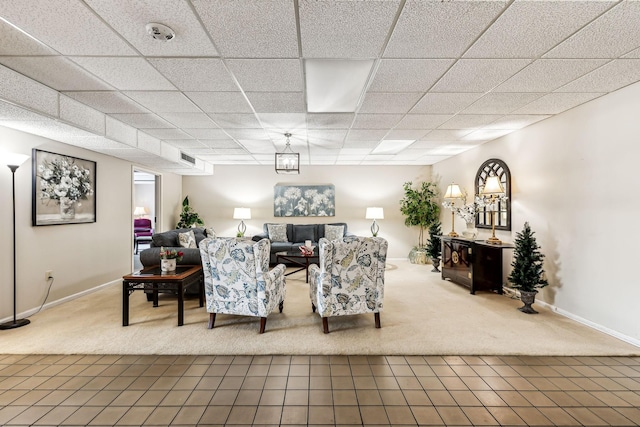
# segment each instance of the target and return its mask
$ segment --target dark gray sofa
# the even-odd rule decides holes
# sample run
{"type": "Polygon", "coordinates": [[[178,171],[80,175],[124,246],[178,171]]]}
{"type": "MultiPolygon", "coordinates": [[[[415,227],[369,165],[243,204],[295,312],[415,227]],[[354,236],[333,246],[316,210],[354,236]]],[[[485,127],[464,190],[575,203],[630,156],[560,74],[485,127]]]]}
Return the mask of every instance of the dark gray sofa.
{"type": "Polygon", "coordinates": [[[187,248],[181,247],[178,241],[178,234],[193,230],[198,245],[206,236],[205,228],[189,228],[187,229],[180,229],[170,230],[165,232],[153,234],[150,248],[143,250],[140,254],[140,261],[144,267],[160,264],[160,253],[161,247],[168,249],[174,249],[183,252],[182,260],[177,264],[186,265],[201,265],[201,260],[199,248],[187,248]]]}
{"type": "MultiPolygon", "coordinates": [[[[271,264],[276,264],[276,253],[286,251],[297,251],[299,247],[304,245],[306,240],[312,240],[312,245],[317,246],[319,239],[325,236],[324,224],[286,224],[287,238],[288,242],[271,242],[271,253],[270,260],[271,264]]],[[[265,223],[263,226],[263,233],[253,236],[252,240],[258,241],[264,238],[269,239],[268,229],[268,225],[278,223],[265,223]]],[[[341,222],[339,223],[329,223],[325,225],[344,226],[344,236],[352,234],[348,233],[347,224],[341,222]]]]}

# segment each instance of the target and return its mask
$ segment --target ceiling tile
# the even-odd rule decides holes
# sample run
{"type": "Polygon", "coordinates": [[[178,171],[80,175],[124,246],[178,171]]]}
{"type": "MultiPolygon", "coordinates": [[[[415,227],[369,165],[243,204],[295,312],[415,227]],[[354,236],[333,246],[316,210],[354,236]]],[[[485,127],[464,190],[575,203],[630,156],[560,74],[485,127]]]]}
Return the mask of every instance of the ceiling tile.
{"type": "Polygon", "coordinates": [[[201,143],[206,146],[211,148],[218,149],[238,148],[239,144],[235,141],[231,139],[227,138],[228,139],[205,140],[200,140],[201,143]]]}
{"type": "Polygon", "coordinates": [[[148,111],[144,108],[119,92],[94,92],[90,91],[86,92],[82,91],[83,92],[64,92],[64,94],[81,102],[99,111],[106,113],[144,113],[148,111]]]}
{"type": "Polygon", "coordinates": [[[228,132],[231,137],[237,140],[271,140],[265,130],[261,129],[229,129],[228,132]]]}
{"type": "Polygon", "coordinates": [[[171,128],[176,127],[163,119],[154,114],[150,113],[135,114],[115,114],[108,114],[112,117],[127,124],[136,128],[144,128],[148,129],[157,128],[171,128]]]}
{"type": "Polygon", "coordinates": [[[184,128],[182,130],[193,137],[197,139],[204,140],[225,140],[230,138],[228,134],[223,129],[201,128],[184,128]]]}
{"type": "Polygon", "coordinates": [[[71,57],[72,60],[98,77],[120,90],[175,90],[174,86],[146,61],[142,58],[120,57],[71,57]]]}
{"type": "Polygon", "coordinates": [[[365,97],[361,107],[358,113],[407,113],[416,103],[420,99],[422,95],[421,93],[378,93],[368,92],[365,97]]]}
{"type": "Polygon", "coordinates": [[[391,129],[384,139],[387,140],[415,140],[420,138],[424,136],[430,129],[391,129]]]}
{"type": "Polygon", "coordinates": [[[435,129],[453,116],[449,115],[408,114],[395,126],[395,129],[435,129]]]}
{"type": "Polygon", "coordinates": [[[96,0],[85,0],[107,23],[117,31],[139,51],[144,55],[153,56],[217,56],[217,52],[190,6],[188,2],[183,2],[172,0],[112,0],[108,1],[96,0]],[[161,23],[170,27],[177,34],[172,40],[165,42],[156,40],[149,35],[145,27],[149,22],[161,23]]]}
{"type": "Polygon", "coordinates": [[[547,92],[552,91],[560,86],[581,76],[606,63],[606,60],[576,60],[570,59],[566,60],[542,59],[534,62],[497,87],[494,91],[501,92],[547,92]]]}
{"type": "Polygon", "coordinates": [[[70,0],[43,1],[39,0],[3,0],[1,13],[3,18],[20,28],[28,34],[46,44],[61,53],[67,55],[136,55],[135,51],[122,39],[82,1],[70,0]]]}
{"type": "Polygon", "coordinates": [[[341,147],[345,137],[347,133],[347,130],[308,130],[308,140],[310,144],[319,145],[325,147],[341,147]]]}
{"type": "Polygon", "coordinates": [[[42,116],[23,108],[21,108],[12,104],[0,101],[0,120],[20,121],[24,121],[35,120],[39,121],[43,120],[42,116]]]}
{"type": "Polygon", "coordinates": [[[616,58],[640,47],[640,33],[637,28],[640,17],[640,1],[624,1],[620,3],[543,56],[547,58],[616,58]]]}
{"type": "Polygon", "coordinates": [[[300,113],[305,112],[304,96],[302,92],[273,92],[269,93],[265,92],[247,92],[246,95],[257,114],[258,113],[300,113]]]}
{"type": "Polygon", "coordinates": [[[603,93],[550,93],[513,112],[515,114],[557,114],[603,95],[603,93]]]}
{"type": "Polygon", "coordinates": [[[217,128],[217,126],[209,116],[204,113],[199,113],[165,112],[158,114],[169,122],[180,128],[217,128]]]}
{"type": "Polygon", "coordinates": [[[489,27],[465,54],[464,58],[537,58],[562,41],[615,3],[614,1],[517,1],[510,4],[506,11],[489,27]]]}
{"type": "Polygon", "coordinates": [[[601,67],[557,89],[556,92],[611,92],[640,80],[640,59],[618,59],[612,61],[601,67]]]}
{"type": "Polygon", "coordinates": [[[393,127],[402,119],[403,115],[399,114],[357,114],[352,129],[385,129],[387,130],[393,127]]]}
{"type": "Polygon", "coordinates": [[[480,59],[464,59],[458,61],[433,88],[432,91],[437,92],[487,92],[512,76],[527,65],[531,61],[527,60],[497,59],[486,60],[480,59]]]}
{"type": "Polygon", "coordinates": [[[0,63],[28,77],[59,91],[74,90],[112,90],[113,88],[107,84],[84,70],[72,61],[60,56],[50,56],[28,57],[0,57],[0,63]]]}
{"type": "Polygon", "coordinates": [[[142,131],[138,131],[138,142],[137,144],[138,148],[155,154],[160,155],[161,151],[161,141],[158,139],[153,137],[142,131]]]}
{"type": "Polygon", "coordinates": [[[483,95],[483,93],[426,93],[410,112],[413,114],[454,114],[463,110],[483,95]]]}
{"type": "Polygon", "coordinates": [[[251,107],[241,92],[185,92],[186,97],[187,96],[206,113],[252,113],[251,107]]]}
{"type": "Polygon", "coordinates": [[[227,61],[229,68],[245,92],[289,92],[302,91],[304,86],[302,80],[301,62],[297,59],[236,59],[227,61]]]}
{"type": "Polygon", "coordinates": [[[352,1],[323,1],[301,0],[299,4],[301,42],[302,46],[302,55],[307,58],[375,58],[379,55],[397,11],[400,1],[372,1],[368,2],[352,1]]]}
{"type": "Polygon", "coordinates": [[[16,55],[29,56],[34,55],[38,56],[45,55],[56,55],[57,52],[29,36],[12,25],[11,25],[0,18],[0,34],[3,34],[0,38],[0,55],[2,56],[6,55],[9,56],[16,55]]]}
{"type": "MultiPolygon", "coordinates": [[[[269,129],[278,129],[282,131],[290,131],[294,129],[306,129],[306,115],[303,113],[261,113],[257,115],[264,128],[269,129]]],[[[259,125],[254,127],[260,127],[259,125]]]]}
{"type": "Polygon", "coordinates": [[[260,123],[257,118],[255,114],[238,114],[240,113],[231,114],[213,113],[208,115],[216,122],[216,124],[222,128],[255,128],[260,127],[260,123]]]}
{"type": "Polygon", "coordinates": [[[232,77],[220,59],[208,58],[149,58],[149,62],[161,73],[179,89],[185,91],[237,91],[239,89],[232,77]]]}
{"type": "Polygon", "coordinates": [[[194,139],[193,137],[179,129],[144,129],[144,132],[156,138],[163,140],[169,140],[190,139],[194,139]]]}
{"type": "Polygon", "coordinates": [[[375,92],[426,92],[445,72],[454,62],[454,60],[434,59],[430,60],[422,59],[386,59],[382,60],[371,85],[368,91],[375,92]]]}
{"type": "Polygon", "coordinates": [[[386,129],[377,130],[375,129],[356,129],[352,128],[349,132],[347,136],[347,141],[353,142],[356,141],[378,141],[383,138],[386,134],[388,130],[386,129]]]}
{"type": "MultiPolygon", "coordinates": [[[[245,147],[246,150],[252,153],[258,153],[275,154],[276,150],[274,146],[271,141],[265,140],[248,140],[242,139],[244,140],[239,140],[240,144],[245,147]]],[[[273,157],[269,158],[273,161],[274,159],[273,157]]]]}
{"type": "Polygon", "coordinates": [[[123,143],[135,147],[137,144],[137,130],[134,128],[128,125],[110,117],[106,115],[106,130],[105,135],[109,138],[123,143]]]}
{"type": "Polygon", "coordinates": [[[73,99],[63,95],[60,95],[60,120],[62,120],[103,136],[105,133],[105,115],[73,99]]]}
{"type": "Polygon", "coordinates": [[[54,90],[6,67],[0,65],[0,98],[24,106],[51,116],[58,116],[58,93],[54,90]]]}
{"type": "Polygon", "coordinates": [[[389,58],[455,58],[460,56],[472,43],[481,31],[485,29],[504,7],[504,2],[494,1],[452,1],[448,2],[408,0],[405,5],[399,18],[384,55],[389,58]]]}
{"type": "Polygon", "coordinates": [[[174,91],[125,91],[124,94],[143,106],[156,113],[169,112],[200,112],[201,110],[188,98],[180,92],[174,91]]]}
{"type": "Polygon", "coordinates": [[[484,126],[500,118],[502,115],[456,115],[439,127],[441,129],[470,129],[479,128],[484,126]]]}
{"type": "Polygon", "coordinates": [[[272,0],[268,1],[252,0],[237,0],[231,2],[227,0],[190,0],[223,57],[252,58],[266,57],[270,58],[297,57],[298,53],[297,33],[295,19],[294,2],[286,0],[272,0]]]}
{"type": "Polygon", "coordinates": [[[510,114],[499,119],[487,125],[482,129],[495,130],[516,130],[521,129],[532,124],[541,121],[551,116],[547,115],[522,115],[510,114]]]}
{"type": "Polygon", "coordinates": [[[321,129],[325,128],[344,129],[348,129],[351,125],[356,115],[352,113],[328,113],[324,114],[320,113],[311,113],[307,115],[307,125],[309,129],[321,129]]]}
{"type": "Polygon", "coordinates": [[[462,111],[463,114],[506,114],[529,103],[545,94],[543,93],[506,93],[490,92],[462,111]]]}

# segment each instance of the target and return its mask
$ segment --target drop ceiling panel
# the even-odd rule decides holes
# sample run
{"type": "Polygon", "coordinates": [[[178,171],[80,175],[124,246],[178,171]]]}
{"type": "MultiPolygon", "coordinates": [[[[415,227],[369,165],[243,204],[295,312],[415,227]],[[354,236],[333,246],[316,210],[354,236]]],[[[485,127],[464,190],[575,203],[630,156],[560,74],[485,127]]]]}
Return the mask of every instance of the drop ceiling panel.
{"type": "Polygon", "coordinates": [[[161,141],[158,139],[151,136],[144,132],[140,131],[138,133],[138,148],[146,151],[151,153],[159,155],[161,152],[161,141]]]}
{"type": "Polygon", "coordinates": [[[516,130],[521,129],[532,124],[550,117],[549,115],[522,115],[510,114],[512,115],[507,115],[491,123],[482,129],[495,130],[516,130]]]}
{"type": "Polygon", "coordinates": [[[231,129],[227,131],[231,137],[237,140],[270,140],[270,139],[266,131],[262,129],[231,129]]]}
{"type": "Polygon", "coordinates": [[[387,140],[416,140],[424,136],[429,130],[427,129],[392,129],[387,134],[384,139],[387,140]]]}
{"type": "Polygon", "coordinates": [[[0,66],[0,98],[30,108],[35,111],[39,112],[52,116],[58,116],[58,93],[54,90],[48,87],[3,66],[0,66]]]}
{"type": "Polygon", "coordinates": [[[614,1],[516,1],[489,27],[465,54],[464,58],[537,58],[579,29],[615,3],[614,1]]]}
{"type": "MultiPolygon", "coordinates": [[[[0,56],[8,55],[7,56],[21,55],[25,56],[38,55],[56,55],[57,53],[52,49],[34,39],[3,20],[0,19],[0,34],[3,34],[0,38],[0,56]]],[[[0,11],[0,17],[3,17],[3,12],[0,11]]]]}
{"type": "Polygon", "coordinates": [[[0,120],[17,121],[25,121],[34,120],[39,121],[43,120],[42,116],[38,114],[32,112],[27,109],[22,108],[12,104],[0,101],[0,120]]]}
{"type": "Polygon", "coordinates": [[[229,135],[222,129],[202,128],[198,128],[192,129],[186,128],[182,130],[196,139],[207,140],[223,140],[230,139],[229,135]]]}
{"type": "Polygon", "coordinates": [[[21,57],[0,57],[0,63],[28,77],[59,91],[74,90],[112,90],[113,88],[104,82],[92,75],[88,73],[72,61],[60,56],[21,57]]]}
{"type": "Polygon", "coordinates": [[[111,57],[71,57],[72,60],[109,84],[120,90],[175,90],[176,88],[143,58],[111,57]]]}
{"type": "Polygon", "coordinates": [[[557,114],[603,95],[602,93],[550,93],[515,111],[512,113],[519,114],[557,114]]]}
{"type": "Polygon", "coordinates": [[[173,140],[194,139],[192,136],[183,131],[179,129],[143,129],[145,133],[150,135],[161,140],[173,140]]]}
{"type": "Polygon", "coordinates": [[[191,2],[199,15],[221,54],[226,57],[237,58],[292,58],[298,56],[298,49],[294,2],[286,0],[275,0],[267,1],[245,0],[232,1],[224,0],[192,0],[191,2]]]}
{"type": "Polygon", "coordinates": [[[135,128],[108,116],[106,116],[106,130],[105,135],[109,138],[123,143],[135,147],[137,144],[137,131],[135,128]]]}
{"type": "Polygon", "coordinates": [[[454,62],[454,60],[434,59],[430,60],[416,59],[386,59],[381,61],[380,65],[375,75],[369,91],[374,92],[426,92],[445,72],[454,62]],[[402,75],[402,79],[397,77],[402,75]]]}
{"type": "Polygon", "coordinates": [[[302,55],[307,58],[376,58],[380,52],[398,9],[399,0],[370,2],[350,1],[319,1],[301,0],[299,4],[302,55]]]}
{"type": "Polygon", "coordinates": [[[303,87],[301,67],[301,62],[297,59],[236,59],[227,61],[229,68],[245,91],[262,92],[271,92],[273,91],[288,92],[302,91],[303,87]]]}
{"type": "Polygon", "coordinates": [[[545,58],[616,58],[640,47],[640,33],[637,28],[640,21],[640,1],[624,1],[619,3],[607,12],[546,54],[545,58]]]}
{"type": "Polygon", "coordinates": [[[455,141],[461,139],[472,131],[469,129],[452,129],[454,130],[436,129],[438,130],[433,130],[426,134],[421,140],[426,141],[455,141]]]}
{"type": "Polygon", "coordinates": [[[543,93],[506,93],[490,92],[462,111],[463,114],[506,114],[529,103],[545,94],[543,93]]]}
{"type": "MultiPolygon", "coordinates": [[[[248,151],[252,153],[258,153],[275,154],[276,150],[272,143],[270,141],[262,140],[239,140],[240,144],[248,151]]],[[[274,161],[274,157],[271,157],[271,160],[274,161]]]]}
{"type": "Polygon", "coordinates": [[[581,76],[606,63],[606,60],[574,60],[570,59],[560,60],[554,60],[542,59],[534,62],[500,85],[495,90],[498,92],[549,92],[581,76]]]}
{"type": "Polygon", "coordinates": [[[347,132],[346,130],[315,130],[311,129],[313,130],[308,130],[307,135],[309,143],[325,147],[341,147],[347,132]]]}
{"type": "Polygon", "coordinates": [[[379,129],[388,129],[393,127],[402,119],[403,115],[399,114],[357,114],[352,129],[364,129],[368,130],[379,129]]]}
{"type": "Polygon", "coordinates": [[[617,59],[557,89],[556,92],[611,92],[640,80],[640,59],[617,59]]]}
{"type": "Polygon", "coordinates": [[[447,120],[451,118],[451,115],[439,115],[417,114],[410,114],[403,117],[403,118],[395,127],[395,129],[422,129],[426,130],[431,129],[435,129],[447,120]]]}
{"type": "Polygon", "coordinates": [[[473,42],[484,29],[500,14],[504,7],[504,2],[495,1],[457,1],[445,2],[408,0],[403,9],[383,57],[392,58],[455,58],[460,56],[473,42]]]}
{"type": "Polygon", "coordinates": [[[180,128],[217,128],[217,126],[206,113],[168,112],[163,112],[158,114],[169,122],[180,128]]]}
{"type": "Polygon", "coordinates": [[[349,113],[338,113],[334,114],[330,113],[324,114],[317,114],[311,113],[307,115],[307,125],[309,129],[329,129],[333,128],[342,129],[348,129],[351,125],[355,117],[355,114],[349,113]]]}
{"type": "Polygon", "coordinates": [[[500,115],[456,115],[442,125],[441,124],[440,129],[472,129],[481,127],[486,125],[500,118],[500,115]]]}
{"type": "Polygon", "coordinates": [[[144,107],[156,113],[171,112],[200,112],[201,110],[188,98],[182,92],[172,91],[125,91],[123,93],[144,107]]]}
{"type": "Polygon", "coordinates": [[[136,128],[143,128],[147,129],[160,128],[171,128],[176,127],[165,120],[154,114],[150,113],[142,113],[140,114],[109,114],[111,117],[136,128]]]}
{"type": "Polygon", "coordinates": [[[161,73],[179,89],[185,91],[236,91],[239,89],[232,77],[220,59],[208,58],[150,58],[149,62],[161,73]]]}
{"type": "Polygon", "coordinates": [[[423,93],[380,93],[368,92],[359,111],[361,113],[408,113],[421,97],[423,93]]]}
{"type": "Polygon", "coordinates": [[[239,148],[240,146],[238,143],[231,139],[227,138],[226,140],[221,139],[213,140],[199,140],[202,144],[210,148],[217,149],[222,149],[239,148]]]}
{"type": "Polygon", "coordinates": [[[188,2],[169,0],[112,0],[108,1],[98,0],[84,0],[94,10],[112,27],[117,31],[139,51],[144,55],[153,56],[217,56],[217,52],[190,6],[188,2]],[[151,22],[161,23],[170,27],[177,36],[168,42],[159,41],[152,38],[147,32],[145,25],[151,22]]]}
{"type": "MultiPolygon", "coordinates": [[[[303,113],[261,113],[257,115],[265,129],[278,129],[282,131],[291,131],[295,129],[306,129],[306,115],[303,113]]],[[[254,127],[260,127],[259,125],[254,127]]]]}
{"type": "Polygon", "coordinates": [[[82,1],[74,0],[60,0],[52,1],[30,0],[3,0],[0,15],[9,22],[19,27],[28,34],[61,53],[67,55],[134,55],[137,53],[88,7],[82,1]]]}
{"type": "MultiPolygon", "coordinates": [[[[387,129],[375,130],[377,129],[358,129],[352,128],[349,132],[347,136],[347,141],[378,141],[383,138],[388,131],[387,129]]],[[[397,124],[397,119],[395,121],[397,124]]]]}
{"type": "Polygon", "coordinates": [[[426,93],[411,111],[411,113],[424,114],[454,114],[462,111],[482,96],[483,96],[483,93],[426,93]]]}
{"type": "Polygon", "coordinates": [[[100,135],[105,135],[105,115],[73,99],[60,94],[59,105],[60,112],[59,115],[61,120],[75,125],[100,135]]]}
{"type": "Polygon", "coordinates": [[[247,92],[246,95],[257,114],[258,113],[303,113],[306,109],[304,101],[304,94],[300,92],[247,92]]]}
{"type": "Polygon", "coordinates": [[[189,97],[192,101],[206,113],[251,113],[252,109],[241,92],[185,92],[185,95],[189,97]]]}
{"type": "Polygon", "coordinates": [[[356,141],[349,140],[345,140],[344,145],[343,143],[343,148],[347,148],[358,149],[358,148],[371,150],[375,148],[379,143],[380,139],[373,141],[366,141],[354,140],[356,141]]]}
{"type": "Polygon", "coordinates": [[[493,60],[477,59],[465,59],[457,61],[449,71],[432,89],[435,92],[485,92],[492,89],[515,74],[529,64],[530,60],[491,59],[493,60]]]}
{"type": "Polygon", "coordinates": [[[254,114],[229,114],[213,113],[209,115],[215,123],[219,126],[223,128],[256,128],[260,127],[260,123],[254,114]]]}
{"type": "Polygon", "coordinates": [[[99,111],[106,113],[145,113],[148,111],[128,97],[124,96],[121,92],[94,92],[90,91],[86,92],[82,91],[83,92],[63,92],[64,94],[81,102],[99,111]]]}

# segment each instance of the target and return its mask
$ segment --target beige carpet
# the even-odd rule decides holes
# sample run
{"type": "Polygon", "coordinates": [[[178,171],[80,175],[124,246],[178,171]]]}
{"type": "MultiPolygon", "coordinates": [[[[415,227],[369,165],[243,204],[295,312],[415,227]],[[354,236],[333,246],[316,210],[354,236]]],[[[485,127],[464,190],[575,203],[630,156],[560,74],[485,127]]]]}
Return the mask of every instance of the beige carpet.
{"type": "Polygon", "coordinates": [[[538,305],[539,315],[526,315],[517,310],[521,303],[509,297],[485,292],[470,295],[466,288],[441,279],[439,274],[430,272],[431,266],[414,265],[407,262],[393,260],[386,273],[384,311],[381,315],[382,329],[375,329],[373,314],[330,318],[331,334],[323,335],[320,316],[311,312],[307,285],[304,281],[304,272],[287,277],[287,297],[282,315],[276,312],[269,316],[265,334],[258,334],[259,322],[256,318],[218,315],[216,328],[208,330],[206,309],[198,307],[198,299],[188,299],[185,304],[185,326],[177,327],[176,299],[168,296],[160,298],[160,307],[154,309],[141,291],[131,294],[130,327],[121,327],[121,286],[114,285],[32,316],[29,326],[0,333],[0,353],[9,354],[250,354],[260,354],[455,355],[640,355],[639,348],[575,322],[538,305]]]}

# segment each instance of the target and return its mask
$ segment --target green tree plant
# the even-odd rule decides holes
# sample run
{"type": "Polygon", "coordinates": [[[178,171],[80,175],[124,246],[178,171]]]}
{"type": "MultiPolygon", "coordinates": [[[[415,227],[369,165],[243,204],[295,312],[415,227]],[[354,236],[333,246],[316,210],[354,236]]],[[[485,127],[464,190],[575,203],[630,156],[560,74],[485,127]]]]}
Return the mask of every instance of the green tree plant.
{"type": "Polygon", "coordinates": [[[441,227],[441,223],[438,219],[429,226],[429,239],[427,243],[426,250],[429,257],[433,259],[440,258],[441,252],[441,240],[439,236],[442,234],[441,227]]]}
{"type": "Polygon", "coordinates": [[[197,226],[204,226],[204,221],[200,218],[199,214],[194,211],[189,204],[188,196],[186,196],[182,203],[182,210],[180,215],[180,219],[176,226],[177,229],[184,228],[189,228],[197,226]]]}
{"type": "Polygon", "coordinates": [[[539,251],[540,247],[537,243],[533,232],[530,227],[529,223],[525,222],[522,232],[516,233],[514,256],[511,266],[513,267],[508,279],[514,289],[516,289],[527,292],[533,292],[540,288],[547,286],[548,282],[544,277],[544,272],[543,265],[544,255],[539,251]]]}
{"type": "Polygon", "coordinates": [[[423,182],[415,189],[412,182],[406,182],[403,186],[405,196],[400,201],[400,209],[402,214],[405,215],[405,224],[407,227],[416,226],[420,227],[418,242],[419,248],[424,248],[424,229],[428,227],[435,221],[439,219],[440,208],[437,202],[437,188],[435,184],[431,182],[423,182]]]}

